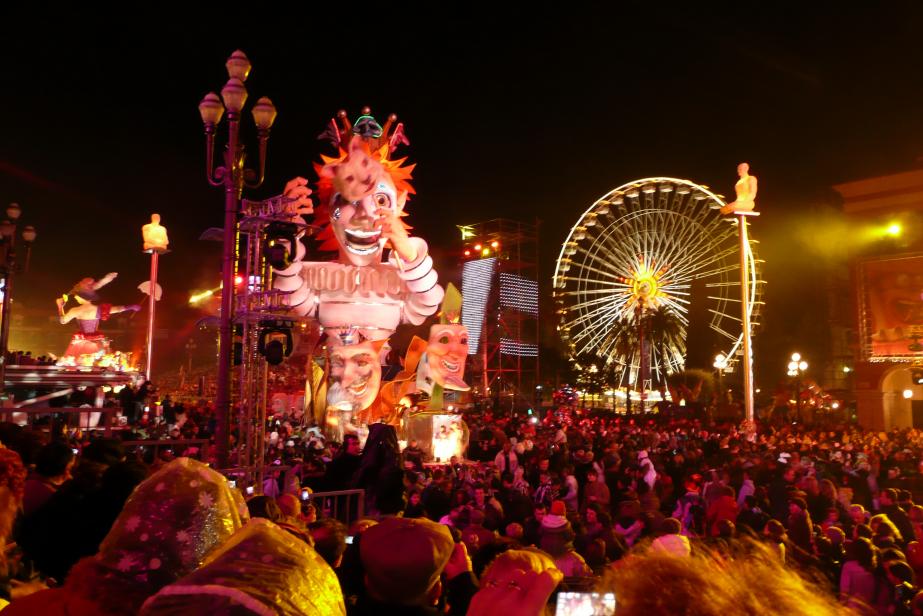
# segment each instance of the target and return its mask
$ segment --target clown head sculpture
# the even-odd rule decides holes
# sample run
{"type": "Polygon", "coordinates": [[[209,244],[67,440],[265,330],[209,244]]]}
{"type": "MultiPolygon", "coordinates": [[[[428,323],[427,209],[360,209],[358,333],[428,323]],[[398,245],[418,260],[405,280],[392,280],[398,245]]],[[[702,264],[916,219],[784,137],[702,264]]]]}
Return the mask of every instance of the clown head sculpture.
{"type": "Polygon", "coordinates": [[[418,370],[417,386],[431,396],[435,384],[445,390],[467,391],[471,388],[463,380],[466,361],[469,349],[467,328],[460,323],[461,294],[454,285],[449,284],[442,307],[440,322],[431,327],[424,359],[418,370]]]}
{"type": "Polygon", "coordinates": [[[382,131],[370,116],[363,116],[353,129],[342,134],[349,138],[338,142],[340,157],[322,157],[323,164],[318,166],[320,205],[316,213],[320,224],[329,224],[318,237],[323,240],[322,249],[338,249],[341,262],[358,266],[366,266],[381,261],[383,248],[388,244],[406,261],[413,261],[416,255],[401,219],[408,195],[414,191],[408,182],[414,165],[402,166],[403,159],[394,161],[389,159],[392,147],[387,143],[379,147],[382,131]]]}
{"type": "Polygon", "coordinates": [[[436,324],[431,327],[426,356],[426,367],[429,379],[448,390],[467,391],[471,388],[463,380],[465,365],[468,352],[468,335],[467,328],[460,324],[436,324]]]}
{"type": "Polygon", "coordinates": [[[369,408],[376,399],[381,383],[381,368],[378,345],[369,341],[356,344],[345,344],[332,347],[329,352],[329,382],[327,394],[327,406],[336,410],[357,412],[369,408]]]}

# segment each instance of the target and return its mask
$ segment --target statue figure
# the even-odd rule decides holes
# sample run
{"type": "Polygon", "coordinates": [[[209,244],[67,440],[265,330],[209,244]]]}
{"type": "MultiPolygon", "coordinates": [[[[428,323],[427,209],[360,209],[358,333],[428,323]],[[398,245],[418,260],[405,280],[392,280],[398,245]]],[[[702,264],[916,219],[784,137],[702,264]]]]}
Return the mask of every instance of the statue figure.
{"type": "Polygon", "coordinates": [[[739,180],[735,183],[736,200],[723,206],[719,211],[723,214],[729,214],[738,211],[753,211],[755,208],[755,201],[757,194],[758,183],[756,177],[749,174],[749,167],[748,163],[744,162],[738,165],[738,170],[739,180]]]}
{"type": "Polygon", "coordinates": [[[117,277],[117,273],[112,272],[99,279],[85,278],[76,284],[69,292],[56,300],[60,323],[66,324],[72,321],[77,321],[78,331],[74,335],[63,357],[57,361],[58,365],[73,366],[88,366],[115,367],[115,361],[120,369],[126,368],[127,357],[121,353],[112,355],[109,346],[109,341],[99,330],[99,323],[108,319],[110,315],[128,311],[136,312],[140,310],[140,305],[125,305],[97,304],[100,298],[97,291],[117,277]],[[65,311],[65,307],[72,297],[77,304],[65,311]]]}
{"type": "Polygon", "coordinates": [[[154,251],[162,253],[167,251],[169,242],[166,229],[160,223],[160,215],[155,213],[151,217],[151,222],[142,226],[143,246],[144,251],[154,251]]]}
{"type": "MultiPolygon", "coordinates": [[[[317,237],[321,242],[320,250],[336,250],[339,256],[333,261],[304,262],[305,248],[299,240],[290,252],[294,255],[292,266],[274,271],[274,288],[288,292],[287,303],[292,315],[315,317],[325,332],[333,336],[353,330],[366,340],[386,340],[400,323],[420,324],[437,310],[444,293],[440,285],[425,240],[408,235],[408,228],[402,221],[407,200],[413,189],[409,182],[414,165],[404,165],[405,159],[391,160],[390,155],[403,133],[397,130],[388,138],[392,117],[383,129],[366,112],[353,128],[341,113],[344,130],[334,129],[339,157],[322,157],[323,163],[315,166],[318,173],[318,204],[314,213],[316,223],[323,226],[317,237]],[[385,260],[385,247],[391,250],[385,260]]],[[[285,195],[290,198],[293,211],[310,212],[310,190],[305,179],[297,178],[286,184],[285,195]]]]}

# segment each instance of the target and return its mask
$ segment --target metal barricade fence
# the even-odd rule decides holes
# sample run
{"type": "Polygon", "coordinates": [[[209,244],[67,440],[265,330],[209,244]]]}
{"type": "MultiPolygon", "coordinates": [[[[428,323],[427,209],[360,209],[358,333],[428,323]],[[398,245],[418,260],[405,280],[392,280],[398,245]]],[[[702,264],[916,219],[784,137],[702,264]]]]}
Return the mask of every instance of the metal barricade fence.
{"type": "Polygon", "coordinates": [[[317,513],[317,518],[334,518],[344,523],[347,527],[355,521],[365,516],[365,491],[360,489],[311,493],[308,503],[314,506],[317,513]]]}
{"type": "Polygon", "coordinates": [[[61,407],[57,408],[47,407],[31,407],[15,408],[10,407],[0,410],[0,420],[20,424],[24,424],[32,430],[35,417],[46,416],[56,416],[63,417],[67,425],[77,427],[88,432],[94,430],[103,431],[106,436],[111,436],[112,430],[116,422],[115,416],[121,411],[121,407],[61,407]]]}
{"type": "Polygon", "coordinates": [[[159,458],[160,450],[169,448],[172,449],[175,457],[192,457],[200,461],[204,461],[205,450],[209,441],[206,439],[190,439],[160,440],[154,439],[152,440],[128,440],[121,442],[127,451],[133,451],[136,447],[143,451],[146,447],[153,449],[155,459],[159,458]]]}
{"type": "MultiPolygon", "coordinates": [[[[366,515],[365,502],[365,491],[361,489],[350,489],[346,490],[315,492],[311,493],[308,499],[302,501],[302,512],[308,504],[314,506],[318,519],[327,518],[335,518],[348,526],[366,515]]],[[[244,494],[245,500],[262,492],[262,487],[255,485],[255,469],[251,467],[235,467],[220,471],[244,494]]],[[[270,473],[286,473],[293,468],[288,465],[270,465],[265,467],[270,473]]]]}

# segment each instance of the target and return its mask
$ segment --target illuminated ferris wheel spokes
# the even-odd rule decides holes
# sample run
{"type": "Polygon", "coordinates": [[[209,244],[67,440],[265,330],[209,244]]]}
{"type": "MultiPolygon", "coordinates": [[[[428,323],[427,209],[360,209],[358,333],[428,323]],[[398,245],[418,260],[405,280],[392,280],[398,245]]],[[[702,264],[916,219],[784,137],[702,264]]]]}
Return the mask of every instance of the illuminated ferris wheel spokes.
{"type": "MultiPolygon", "coordinates": [[[[560,319],[559,331],[575,357],[596,356],[620,369],[619,381],[633,384],[641,367],[641,349],[626,344],[626,326],[641,304],[647,315],[662,309],[675,318],[677,331],[668,341],[646,346],[652,379],[662,383],[668,373],[683,369],[693,283],[700,280],[707,292],[706,300],[709,327],[719,335],[732,365],[740,345],[739,250],[737,243],[736,220],[720,216],[721,198],[691,182],[670,178],[651,178],[622,185],[594,203],[571,230],[559,256],[554,279],[555,298],[560,319]]],[[[761,286],[752,250],[748,255],[751,265],[752,306],[757,308],[761,286]]],[[[756,323],[758,310],[751,307],[751,323],[756,323]]]]}

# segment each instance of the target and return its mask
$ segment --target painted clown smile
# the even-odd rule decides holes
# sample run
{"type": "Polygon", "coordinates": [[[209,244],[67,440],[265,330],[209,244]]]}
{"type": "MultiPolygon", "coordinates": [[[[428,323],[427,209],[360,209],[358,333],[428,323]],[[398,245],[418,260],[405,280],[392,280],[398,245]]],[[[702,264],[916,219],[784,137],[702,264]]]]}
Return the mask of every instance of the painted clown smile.
{"type": "Polygon", "coordinates": [[[450,362],[446,359],[442,359],[441,362],[442,366],[446,371],[451,372],[458,372],[461,364],[450,362]]]}
{"type": "Polygon", "coordinates": [[[364,395],[368,387],[368,379],[365,379],[360,382],[355,382],[347,388],[350,393],[356,397],[360,397],[364,395]]]}
{"type": "Polygon", "coordinates": [[[345,246],[348,251],[354,254],[361,255],[367,255],[372,254],[379,250],[378,242],[381,236],[381,229],[376,229],[368,230],[344,228],[345,236],[345,246]]]}

